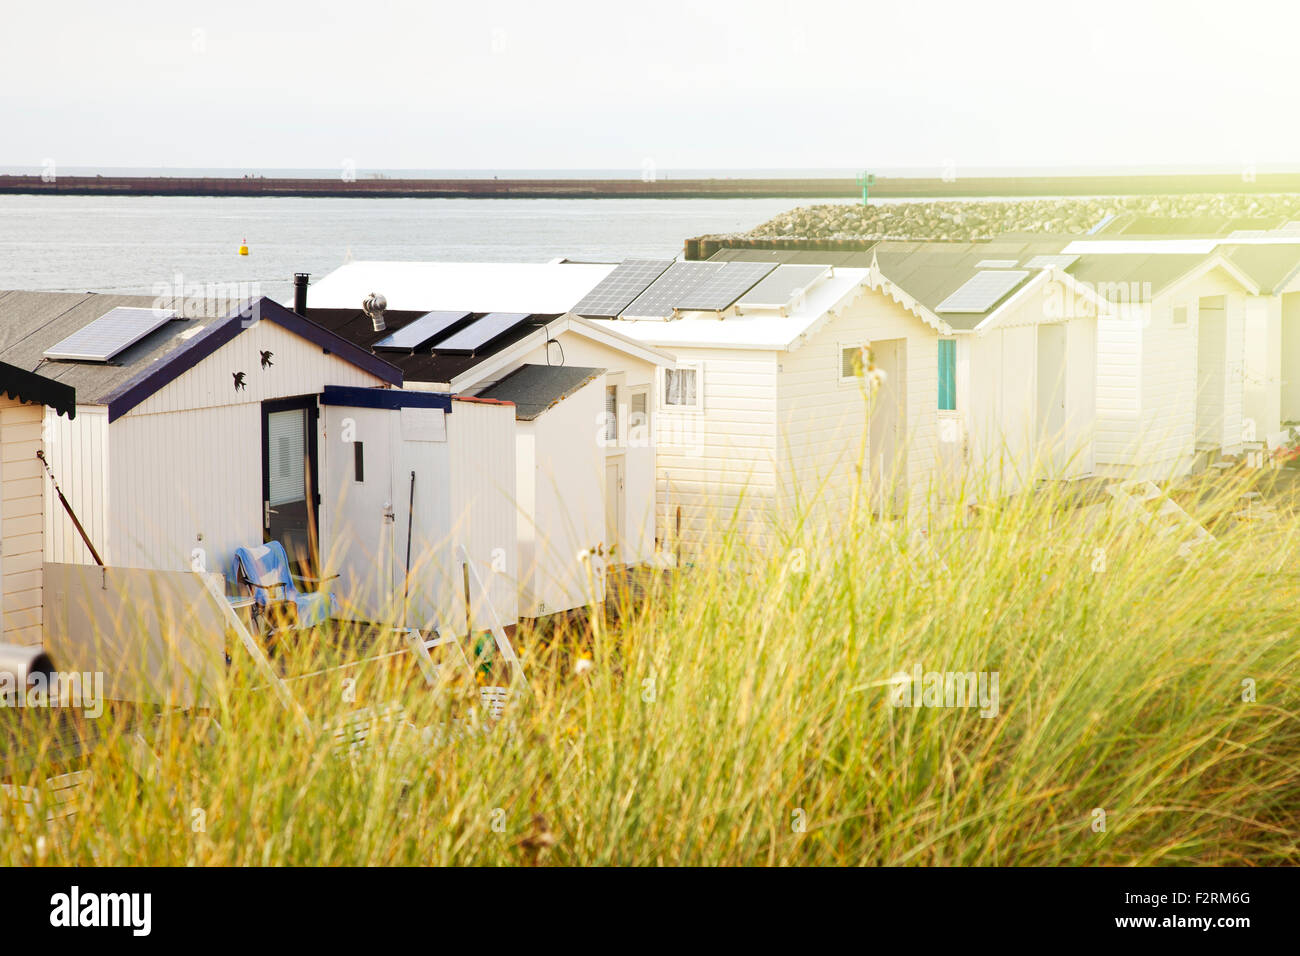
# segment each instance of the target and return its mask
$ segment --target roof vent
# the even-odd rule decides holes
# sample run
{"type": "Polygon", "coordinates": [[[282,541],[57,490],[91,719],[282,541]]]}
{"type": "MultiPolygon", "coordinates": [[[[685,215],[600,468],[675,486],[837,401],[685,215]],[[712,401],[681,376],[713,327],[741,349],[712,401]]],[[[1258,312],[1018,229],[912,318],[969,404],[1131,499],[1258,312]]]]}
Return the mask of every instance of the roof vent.
{"type": "Polygon", "coordinates": [[[365,314],[371,319],[374,332],[385,331],[386,327],[384,315],[387,305],[386,299],[382,294],[372,293],[363,301],[362,308],[365,314]]]}

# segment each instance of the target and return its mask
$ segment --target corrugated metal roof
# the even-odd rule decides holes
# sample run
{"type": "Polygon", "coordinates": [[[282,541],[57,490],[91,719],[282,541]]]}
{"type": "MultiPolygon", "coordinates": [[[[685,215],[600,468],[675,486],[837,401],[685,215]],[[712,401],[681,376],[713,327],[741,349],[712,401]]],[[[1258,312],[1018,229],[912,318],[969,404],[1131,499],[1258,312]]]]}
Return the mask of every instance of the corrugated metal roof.
{"type": "Polygon", "coordinates": [[[526,421],[534,420],[546,411],[604,373],[606,369],[576,366],[555,366],[526,363],[474,397],[513,403],[516,407],[516,419],[526,421]]]}

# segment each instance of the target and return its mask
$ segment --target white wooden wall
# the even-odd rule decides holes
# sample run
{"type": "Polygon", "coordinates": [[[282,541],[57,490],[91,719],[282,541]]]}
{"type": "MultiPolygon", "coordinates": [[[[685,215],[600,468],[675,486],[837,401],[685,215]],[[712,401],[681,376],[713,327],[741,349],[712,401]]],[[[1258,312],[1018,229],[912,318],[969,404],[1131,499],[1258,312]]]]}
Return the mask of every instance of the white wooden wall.
{"type": "MultiPolygon", "coordinates": [[[[188,570],[193,549],[202,548],[208,569],[228,571],[235,546],[261,542],[261,403],[270,399],[319,394],[326,384],[364,386],[383,384],[376,377],[267,320],[254,325],[110,425],[104,406],[80,406],[72,423],[47,411],[52,465],[107,565],[165,570],[188,570]],[[246,387],[236,392],[232,374],[244,371],[246,387]],[[261,369],[260,351],[272,351],[272,367],[261,369]]],[[[92,560],[61,508],[47,511],[47,557],[52,562],[89,564],[92,560]]]]}
{"type": "MultiPolygon", "coordinates": [[[[112,554],[112,543],[109,532],[109,466],[107,409],[102,406],[78,405],[75,419],[57,415],[51,408],[44,411],[46,454],[59,485],[101,557],[108,563],[112,554]]],[[[50,485],[48,489],[48,506],[45,510],[45,545],[46,561],[54,563],[95,563],[50,485]]]]}
{"type": "MultiPolygon", "coordinates": [[[[651,419],[648,437],[653,437],[654,399],[657,366],[573,332],[566,332],[559,337],[566,365],[606,369],[611,374],[622,373],[619,389],[620,440],[605,447],[605,457],[624,455],[625,481],[622,522],[623,536],[619,552],[619,563],[634,564],[651,560],[654,551],[656,507],[655,502],[655,449],[652,442],[639,444],[628,442],[629,395],[632,388],[645,387],[650,390],[648,409],[651,419]]],[[[549,354],[543,347],[526,356],[526,363],[547,364],[549,354]]],[[[558,351],[552,346],[550,360],[556,360],[558,351]]],[[[593,421],[591,431],[594,440],[598,428],[593,421]]]]}
{"type": "Polygon", "coordinates": [[[675,547],[676,510],[682,508],[682,555],[700,552],[717,522],[728,522],[738,509],[737,532],[759,546],[768,540],[777,490],[775,472],[778,453],[776,432],[778,355],[775,351],[673,348],[679,364],[698,363],[702,370],[703,409],[699,411],[663,405],[663,374],[658,375],[652,399],[656,419],[658,534],[668,550],[675,547]]]}
{"type": "Polygon", "coordinates": [[[815,499],[814,512],[831,521],[844,514],[851,500],[866,419],[862,393],[857,382],[840,383],[841,347],[861,346],[877,340],[906,340],[904,453],[906,470],[900,477],[914,506],[922,501],[934,483],[937,457],[937,332],[885,296],[863,289],[856,299],[798,348],[780,355],[778,429],[780,499],[787,514],[797,506],[804,508],[815,499]]]}
{"type": "Polygon", "coordinates": [[[1197,404],[1197,309],[1200,298],[1223,295],[1226,299],[1226,380],[1222,404],[1223,416],[1222,443],[1227,452],[1240,449],[1244,391],[1245,330],[1244,299],[1237,284],[1217,270],[1160,293],[1147,308],[1128,307],[1121,318],[1098,320],[1097,461],[1099,470],[1110,474],[1161,479],[1186,473],[1194,463],[1197,404]],[[1187,307],[1187,324],[1176,326],[1173,322],[1174,308],[1187,307]]]}
{"type": "Polygon", "coordinates": [[[0,396],[0,555],[0,644],[40,645],[43,614],[42,586],[44,525],[43,510],[45,473],[35,455],[42,447],[43,408],[0,396]]]}

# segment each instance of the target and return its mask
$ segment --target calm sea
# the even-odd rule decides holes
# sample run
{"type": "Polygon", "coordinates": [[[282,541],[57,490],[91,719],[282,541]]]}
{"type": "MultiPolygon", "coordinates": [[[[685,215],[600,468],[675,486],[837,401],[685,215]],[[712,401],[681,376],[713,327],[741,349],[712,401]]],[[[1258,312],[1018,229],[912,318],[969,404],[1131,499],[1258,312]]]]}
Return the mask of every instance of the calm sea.
{"type": "Polygon", "coordinates": [[[701,234],[744,231],[807,201],[771,199],[752,200],[524,199],[495,200],[23,196],[0,195],[0,289],[153,293],[158,284],[173,286],[179,273],[185,283],[257,283],[261,293],[281,300],[289,295],[294,271],[322,276],[349,260],[503,261],[544,262],[562,256],[580,260],[615,261],[632,256],[673,257],[681,252],[684,239],[701,234]],[[251,255],[236,255],[246,237],[251,255]]]}

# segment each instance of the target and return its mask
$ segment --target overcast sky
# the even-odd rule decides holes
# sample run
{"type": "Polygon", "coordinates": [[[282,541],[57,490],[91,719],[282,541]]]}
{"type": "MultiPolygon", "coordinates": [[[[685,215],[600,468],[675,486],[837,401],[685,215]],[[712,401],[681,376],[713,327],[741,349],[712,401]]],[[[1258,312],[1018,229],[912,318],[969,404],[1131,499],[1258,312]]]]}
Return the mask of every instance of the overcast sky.
{"type": "Polygon", "coordinates": [[[1233,3],[1093,0],[1074,2],[731,0],[639,3],[488,0],[441,2],[226,0],[222,2],[39,3],[6,1],[0,43],[0,165],[241,167],[492,168],[640,169],[648,159],[659,168],[968,167],[1300,164],[1300,83],[1295,79],[1300,3],[1239,0],[1233,3]]]}

